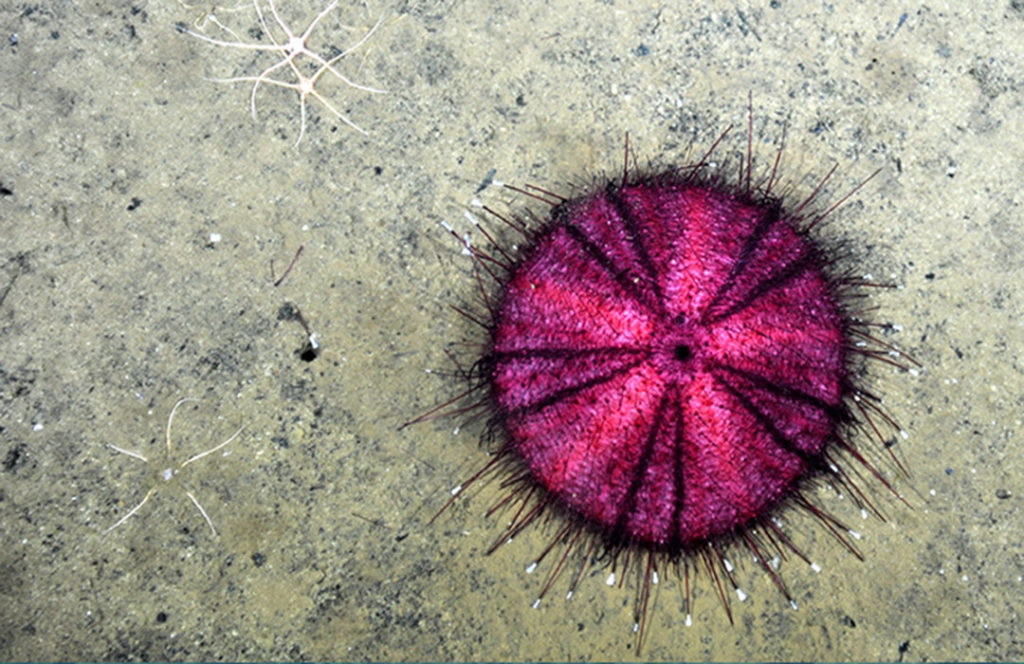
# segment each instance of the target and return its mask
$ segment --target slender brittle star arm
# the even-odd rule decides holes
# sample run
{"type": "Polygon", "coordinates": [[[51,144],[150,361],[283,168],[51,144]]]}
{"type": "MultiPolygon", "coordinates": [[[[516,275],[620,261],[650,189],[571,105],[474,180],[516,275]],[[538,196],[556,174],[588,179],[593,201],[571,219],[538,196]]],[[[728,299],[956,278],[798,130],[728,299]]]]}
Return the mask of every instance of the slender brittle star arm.
{"type": "Polygon", "coordinates": [[[325,98],[314,89],[310,89],[309,93],[318,100],[333,114],[340,120],[349,126],[361,133],[367,135],[366,131],[357,125],[346,116],[340,112],[325,98]]]}
{"type": "Polygon", "coordinates": [[[269,74],[287,65],[291,65],[292,69],[297,72],[296,68],[292,60],[292,57],[288,57],[267,68],[257,76],[244,76],[221,78],[208,78],[211,82],[225,83],[250,82],[254,83],[250,96],[250,100],[251,112],[254,120],[257,120],[256,103],[256,97],[259,87],[264,83],[270,83],[294,89],[299,89],[296,85],[270,78],[269,74]]]}
{"type": "Polygon", "coordinates": [[[195,455],[184,461],[178,469],[182,469],[189,464],[223,448],[235,439],[240,434],[244,427],[241,427],[225,441],[210,449],[195,455]]]}
{"type": "Polygon", "coordinates": [[[386,90],[375,88],[357,83],[351,80],[336,70],[333,65],[343,57],[351,53],[365,43],[376,31],[381,26],[384,17],[382,15],[373,27],[357,42],[328,60],[313,52],[308,53],[309,57],[318,63],[321,67],[311,78],[315,80],[325,71],[329,71],[348,86],[367,92],[381,94],[386,93],[386,90]]]}
{"type": "Polygon", "coordinates": [[[187,397],[178,400],[173,407],[169,415],[166,430],[166,444],[168,455],[172,454],[171,429],[173,420],[177,410],[183,403],[190,402],[197,402],[198,399],[187,397]]]}
{"type": "Polygon", "coordinates": [[[230,41],[217,39],[192,30],[180,22],[174,26],[178,31],[214,45],[238,48],[256,51],[264,51],[283,52],[284,48],[278,44],[257,44],[240,41],[230,41]]]}
{"type": "Polygon", "coordinates": [[[139,503],[124,516],[111,526],[104,531],[104,534],[109,533],[119,526],[121,525],[142,508],[150,498],[157,490],[157,486],[153,486],[147,493],[141,502],[139,503]]]}
{"type": "Polygon", "coordinates": [[[190,490],[185,490],[186,494],[204,518],[211,529],[213,536],[217,536],[217,532],[208,514],[190,490]]]}
{"type": "Polygon", "coordinates": [[[144,462],[148,463],[149,459],[139,453],[122,448],[109,443],[107,443],[107,446],[116,451],[121,453],[138,459],[144,462]]]}

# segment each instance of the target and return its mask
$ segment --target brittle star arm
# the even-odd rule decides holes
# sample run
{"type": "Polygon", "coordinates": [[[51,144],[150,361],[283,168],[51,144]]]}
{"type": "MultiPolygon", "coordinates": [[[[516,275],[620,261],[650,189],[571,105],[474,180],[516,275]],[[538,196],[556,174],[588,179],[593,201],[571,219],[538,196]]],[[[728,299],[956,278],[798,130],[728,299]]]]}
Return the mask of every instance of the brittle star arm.
{"type": "Polygon", "coordinates": [[[149,459],[139,453],[125,449],[119,447],[109,443],[107,443],[107,446],[119,452],[132,457],[143,461],[144,462],[148,463],[149,459]]]}
{"type": "MultiPolygon", "coordinates": [[[[192,456],[179,466],[179,470],[191,463],[200,459],[224,447],[234,440],[241,432],[243,428],[241,426],[236,432],[225,441],[210,449],[192,456]]],[[[185,488],[185,493],[201,514],[211,529],[213,536],[217,536],[217,532],[208,514],[191,491],[185,488]]]]}
{"type": "Polygon", "coordinates": [[[197,402],[198,399],[188,397],[184,397],[175,403],[169,415],[166,430],[166,445],[169,459],[172,452],[171,431],[173,419],[177,410],[183,403],[190,402],[197,402]]]}
{"type": "MultiPolygon", "coordinates": [[[[178,31],[214,45],[239,48],[257,51],[272,51],[281,52],[285,50],[278,43],[271,44],[257,44],[240,41],[230,41],[217,39],[195,31],[190,29],[182,23],[177,23],[175,26],[178,31]]],[[[229,29],[218,22],[217,24],[226,29],[229,29]]]]}
{"type": "Polygon", "coordinates": [[[253,82],[254,84],[250,97],[250,103],[252,116],[255,122],[257,120],[256,103],[256,95],[261,84],[268,83],[292,89],[299,90],[298,85],[274,79],[267,75],[289,64],[295,69],[290,57],[282,60],[266,69],[258,76],[244,76],[221,78],[208,78],[207,80],[220,83],[253,82]]]}
{"type": "MultiPolygon", "coordinates": [[[[106,535],[126,521],[145,505],[150,498],[157,490],[157,486],[153,486],[147,493],[141,502],[133,508],[124,516],[111,526],[104,531],[106,535]]],[[[118,448],[114,448],[138,458],[143,458],[139,456],[118,448]]]]}
{"type": "Polygon", "coordinates": [[[235,439],[242,431],[244,427],[241,427],[225,441],[210,449],[195,455],[191,457],[181,464],[178,470],[182,469],[189,464],[223,448],[235,439]]]}
{"type": "Polygon", "coordinates": [[[326,60],[314,52],[306,53],[315,61],[321,65],[321,69],[312,77],[314,80],[318,78],[321,72],[326,69],[348,86],[367,92],[379,94],[386,93],[386,90],[376,88],[356,83],[345,76],[333,67],[334,63],[358,48],[366,42],[375,32],[379,28],[383,21],[383,15],[372,28],[356,43],[330,59],[326,60]]]}
{"type": "MultiPolygon", "coordinates": [[[[103,532],[107,534],[122,524],[126,521],[145,505],[145,504],[156,491],[157,487],[153,486],[147,493],[141,502],[134,507],[124,516],[103,532]]],[[[107,446],[118,452],[140,460],[149,464],[149,459],[139,453],[119,447],[107,442],[107,446]]]]}
{"type": "Polygon", "coordinates": [[[185,490],[186,494],[204,518],[211,529],[213,536],[218,535],[210,517],[195,497],[191,491],[185,490]]]}

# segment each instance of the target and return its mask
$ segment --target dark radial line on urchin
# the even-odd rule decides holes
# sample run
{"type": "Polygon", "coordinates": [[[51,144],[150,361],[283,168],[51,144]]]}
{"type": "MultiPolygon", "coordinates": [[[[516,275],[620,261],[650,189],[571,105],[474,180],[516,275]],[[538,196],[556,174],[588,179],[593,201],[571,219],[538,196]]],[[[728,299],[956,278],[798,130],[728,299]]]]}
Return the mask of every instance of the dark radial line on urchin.
{"type": "Polygon", "coordinates": [[[744,409],[748,411],[769,434],[776,443],[778,447],[800,458],[809,467],[817,466],[820,453],[809,453],[799,448],[794,440],[787,437],[783,432],[779,430],[770,416],[758,407],[739,389],[716,374],[715,379],[744,409]]]}
{"type": "Polygon", "coordinates": [[[611,258],[589,239],[581,229],[572,225],[563,226],[569,237],[579,245],[587,255],[591,257],[611,278],[625,290],[638,305],[646,309],[651,305],[644,296],[644,292],[629,276],[628,270],[618,270],[611,258]]]}
{"type": "Polygon", "coordinates": [[[588,380],[553,392],[546,397],[535,402],[520,406],[509,412],[508,417],[514,417],[530,413],[536,413],[555,403],[585,391],[595,386],[609,381],[623,374],[627,373],[646,361],[647,357],[642,357],[634,362],[616,368],[604,374],[595,376],[588,380]]]}
{"type": "Polygon", "coordinates": [[[505,351],[493,351],[492,356],[495,361],[527,359],[584,359],[588,356],[600,357],[604,356],[627,355],[649,357],[649,352],[643,349],[615,346],[604,346],[593,348],[546,347],[542,348],[527,348],[505,351]]]}
{"type": "MultiPolygon", "coordinates": [[[[646,274],[646,280],[654,291],[656,303],[659,307],[664,308],[664,297],[658,277],[658,270],[641,237],[640,224],[633,209],[623,198],[618,191],[608,186],[605,192],[606,197],[616,211],[621,222],[626,232],[626,236],[638,259],[640,266],[646,274]]],[[[663,310],[658,313],[665,314],[663,310]]]]}
{"type": "Polygon", "coordinates": [[[800,449],[793,440],[791,440],[777,428],[771,418],[757,407],[757,406],[738,390],[727,382],[718,381],[742,407],[750,413],[767,432],[775,442],[778,447],[796,456],[808,467],[814,467],[817,463],[817,455],[808,453],[800,449]]]}
{"type": "Polygon", "coordinates": [[[826,413],[830,419],[837,421],[844,415],[840,408],[804,391],[774,382],[758,374],[719,362],[711,364],[712,373],[719,382],[727,382],[718,372],[723,371],[734,375],[753,383],[757,387],[779,397],[800,402],[818,409],[826,413]]]}
{"type": "Polygon", "coordinates": [[[665,423],[664,415],[669,401],[667,389],[661,396],[646,440],[640,456],[631,469],[631,481],[626,493],[620,503],[622,507],[613,526],[613,538],[620,540],[626,531],[627,522],[636,507],[637,495],[643,485],[644,477],[660,433],[665,423]]]}
{"type": "Polygon", "coordinates": [[[705,309],[705,316],[702,322],[709,325],[718,323],[751,306],[763,296],[775,290],[783,287],[790,281],[813,267],[813,254],[806,250],[800,258],[787,264],[783,269],[768,276],[751,289],[744,298],[722,312],[713,313],[710,309],[705,309]]]}
{"type": "Polygon", "coordinates": [[[736,258],[732,263],[729,273],[705,308],[706,311],[713,311],[726,294],[734,290],[743,272],[749,267],[752,257],[772,226],[778,222],[780,218],[776,210],[771,213],[765,214],[745,240],[744,244],[736,258]]]}
{"type": "Polygon", "coordinates": [[[674,422],[675,426],[673,452],[673,479],[675,487],[675,500],[673,506],[671,532],[669,543],[669,549],[670,555],[674,555],[681,551],[683,544],[680,533],[680,515],[684,509],[686,475],[683,451],[686,444],[685,420],[678,386],[674,383],[670,389],[676,394],[672,402],[675,410],[674,422]]]}

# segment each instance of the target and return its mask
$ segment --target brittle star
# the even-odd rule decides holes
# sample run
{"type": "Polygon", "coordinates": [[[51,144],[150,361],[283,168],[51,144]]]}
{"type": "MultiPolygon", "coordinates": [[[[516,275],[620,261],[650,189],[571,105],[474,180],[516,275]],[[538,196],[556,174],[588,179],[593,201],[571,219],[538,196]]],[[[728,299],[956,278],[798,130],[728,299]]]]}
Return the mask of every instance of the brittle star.
{"type": "MultiPolygon", "coordinates": [[[[176,475],[188,465],[223,448],[235,439],[242,431],[241,426],[233,435],[223,442],[208,450],[192,456],[176,467],[167,466],[159,472],[159,478],[165,482],[169,482],[174,479],[176,475]]],[[[133,508],[124,516],[104,531],[105,534],[111,532],[140,510],[162,485],[159,481],[148,491],[142,501],[133,508]]],[[[168,418],[166,433],[167,463],[172,455],[171,430],[173,419],[178,408],[184,403],[199,401],[193,398],[181,398],[173,407],[168,418]]],[[[211,529],[213,536],[218,534],[208,514],[198,501],[193,492],[182,486],[185,493],[199,511],[211,529]]],[[[150,460],[139,453],[108,443],[107,446],[118,452],[143,461],[148,464],[150,460]]]]}
{"type": "Polygon", "coordinates": [[[345,84],[355,89],[371,93],[385,93],[386,91],[357,83],[340,73],[334,66],[339,60],[364,44],[374,33],[382,23],[383,17],[356,43],[328,60],[308,48],[307,43],[314,29],[325,16],[337,6],[339,0],[334,0],[315,17],[303,33],[296,35],[280,16],[273,0],[267,0],[268,7],[278,28],[286,35],[287,39],[279,41],[270,28],[260,5],[260,0],[252,0],[260,26],[273,44],[256,44],[243,41],[238,34],[220,22],[211,14],[210,19],[219,27],[230,34],[236,41],[216,39],[189,29],[180,23],[175,26],[179,31],[215,45],[254,51],[277,52],[283,56],[281,60],[262,71],[258,76],[244,76],[209,79],[216,82],[253,82],[250,98],[251,112],[256,122],[256,95],[260,86],[264,83],[294,90],[300,95],[300,131],[295,146],[301,142],[306,128],[306,98],[311,96],[317,99],[334,115],[343,122],[363,134],[368,133],[334,107],[315,87],[320,78],[328,72],[345,84]],[[319,66],[312,75],[306,76],[295,62],[303,54],[319,66]],[[296,82],[271,78],[271,74],[287,66],[294,75],[296,82]]]}

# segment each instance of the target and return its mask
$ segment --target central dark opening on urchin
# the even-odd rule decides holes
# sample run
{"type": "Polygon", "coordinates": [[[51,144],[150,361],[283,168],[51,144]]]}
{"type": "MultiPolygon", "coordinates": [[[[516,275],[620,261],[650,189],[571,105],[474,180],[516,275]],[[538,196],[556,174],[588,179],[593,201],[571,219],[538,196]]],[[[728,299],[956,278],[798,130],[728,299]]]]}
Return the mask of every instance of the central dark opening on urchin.
{"type": "Polygon", "coordinates": [[[677,361],[684,362],[688,361],[692,356],[692,354],[689,346],[685,344],[679,344],[675,346],[673,353],[674,357],[677,361]]]}

